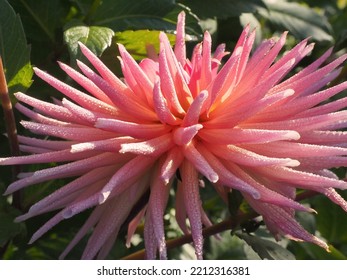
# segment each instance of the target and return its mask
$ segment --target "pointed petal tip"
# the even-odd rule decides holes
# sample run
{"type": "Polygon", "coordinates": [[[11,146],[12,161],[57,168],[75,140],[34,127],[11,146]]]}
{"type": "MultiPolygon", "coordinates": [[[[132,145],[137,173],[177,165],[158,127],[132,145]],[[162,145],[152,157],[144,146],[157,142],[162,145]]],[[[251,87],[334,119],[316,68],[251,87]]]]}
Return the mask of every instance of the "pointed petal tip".
{"type": "Polygon", "coordinates": [[[210,35],[209,31],[206,30],[204,33],[204,41],[208,41],[211,42],[212,41],[211,34],[210,35]]]}
{"type": "Polygon", "coordinates": [[[12,193],[10,189],[8,187],[3,194],[3,196],[7,196],[11,194],[12,193]]]}
{"type": "Polygon", "coordinates": [[[34,66],[33,68],[32,68],[35,74],[39,76],[39,74],[44,73],[44,71],[40,69],[39,68],[34,66]]]}
{"type": "Polygon", "coordinates": [[[17,99],[19,95],[20,96],[21,96],[25,93],[20,92],[16,92],[15,94],[14,92],[14,95],[17,99]]]}
{"type": "Polygon", "coordinates": [[[118,48],[119,50],[119,52],[122,56],[123,53],[127,53],[126,49],[124,45],[120,43],[117,43],[118,48]]]}
{"type": "Polygon", "coordinates": [[[27,214],[23,215],[22,215],[15,218],[14,221],[16,223],[20,223],[26,220],[27,219],[26,216],[27,214]]]}
{"type": "Polygon", "coordinates": [[[57,61],[58,64],[61,69],[64,70],[70,67],[66,64],[60,61],[57,61]]]}
{"type": "Polygon", "coordinates": [[[89,52],[89,50],[85,44],[84,44],[80,41],[77,42],[77,43],[82,51],[83,53],[83,50],[88,50],[89,52]]]}
{"type": "Polygon", "coordinates": [[[185,15],[185,11],[181,11],[178,16],[180,18],[185,17],[186,13],[185,15]]]}
{"type": "Polygon", "coordinates": [[[31,245],[42,235],[38,236],[37,237],[37,233],[34,233],[28,243],[28,245],[31,245]]]}
{"type": "Polygon", "coordinates": [[[286,38],[289,32],[290,31],[284,31],[281,36],[281,38],[286,38]]]}
{"type": "Polygon", "coordinates": [[[165,46],[166,44],[170,45],[168,37],[165,32],[160,31],[159,36],[160,48],[159,55],[165,55],[166,53],[165,46]]]}
{"type": "Polygon", "coordinates": [[[79,68],[80,67],[86,66],[86,64],[81,61],[82,60],[76,59],[76,62],[79,68]]]}

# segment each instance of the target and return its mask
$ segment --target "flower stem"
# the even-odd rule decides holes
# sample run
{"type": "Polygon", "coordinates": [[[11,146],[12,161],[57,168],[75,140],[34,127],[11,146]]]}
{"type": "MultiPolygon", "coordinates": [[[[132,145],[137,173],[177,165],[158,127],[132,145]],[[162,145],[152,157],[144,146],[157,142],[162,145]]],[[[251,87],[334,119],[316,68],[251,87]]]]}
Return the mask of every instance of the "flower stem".
{"type": "MultiPolygon", "coordinates": [[[[3,110],[7,134],[10,146],[10,152],[12,156],[16,156],[20,155],[19,145],[18,141],[16,124],[11,102],[6,81],[3,65],[1,57],[0,58],[0,97],[3,110]]],[[[21,195],[20,191],[13,194],[13,206],[22,211],[21,202],[21,195]]],[[[16,180],[18,175],[20,171],[20,166],[14,165],[12,168],[12,181],[16,180]]]]}

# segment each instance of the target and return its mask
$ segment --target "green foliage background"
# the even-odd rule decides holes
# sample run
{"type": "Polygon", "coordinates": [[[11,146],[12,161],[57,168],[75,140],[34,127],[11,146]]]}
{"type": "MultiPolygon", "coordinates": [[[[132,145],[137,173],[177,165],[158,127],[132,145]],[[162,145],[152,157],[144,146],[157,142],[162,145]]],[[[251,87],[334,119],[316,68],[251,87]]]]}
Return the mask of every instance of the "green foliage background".
{"type": "MultiPolygon", "coordinates": [[[[134,57],[139,60],[146,55],[146,44],[151,44],[158,50],[158,31],[165,31],[173,43],[177,14],[183,10],[187,13],[186,31],[189,35],[188,46],[190,48],[201,39],[204,30],[209,30],[212,35],[214,46],[225,42],[228,49],[232,49],[243,27],[248,24],[257,29],[257,43],[266,38],[288,30],[290,35],[286,47],[288,49],[301,40],[308,37],[316,44],[314,52],[302,62],[301,66],[308,64],[333,45],[335,54],[345,53],[347,45],[347,0],[309,0],[305,1],[267,0],[141,0],[0,0],[0,51],[11,96],[17,91],[29,91],[30,95],[44,99],[60,95],[33,75],[32,64],[70,83],[56,64],[57,60],[74,65],[76,58],[83,59],[77,47],[77,41],[83,42],[105,62],[116,74],[121,75],[117,57],[116,42],[124,44],[134,57]]],[[[239,228],[232,232],[223,232],[221,241],[213,237],[206,240],[205,257],[211,259],[347,259],[347,214],[323,197],[314,197],[304,201],[318,211],[318,215],[298,213],[298,218],[305,228],[325,239],[331,244],[331,254],[312,244],[292,242],[287,240],[276,243],[261,224],[251,229],[249,224],[243,225],[250,233],[246,233],[239,228]]],[[[27,244],[30,237],[52,214],[43,215],[19,224],[14,223],[13,219],[22,212],[27,211],[32,204],[48,193],[66,183],[62,179],[28,188],[23,192],[20,207],[13,207],[11,197],[0,197],[0,256],[4,259],[56,259],[74,235],[89,213],[83,213],[72,219],[64,221],[31,246],[27,244]]],[[[235,214],[239,207],[248,207],[236,197],[230,197],[237,209],[229,209],[220,202],[217,195],[209,188],[205,188],[203,195],[204,206],[213,221],[217,223],[235,214]]],[[[127,249],[124,244],[125,231],[117,241],[109,257],[111,259],[124,257],[144,247],[140,233],[133,247],[127,249]]],[[[174,222],[174,214],[170,206],[165,217],[168,238],[176,238],[182,234],[174,222]]],[[[191,258],[194,254],[190,246],[183,246],[170,251],[169,256],[174,259],[191,258]]],[[[11,181],[11,169],[1,166],[0,177],[0,193],[3,193],[6,187],[11,181]]],[[[0,156],[9,156],[9,150],[6,136],[0,135],[0,156]]],[[[79,259],[86,242],[84,239],[67,258],[79,259]]],[[[5,133],[5,124],[0,121],[0,132],[5,133]]],[[[39,166],[28,166],[25,171],[36,170],[39,166]]],[[[346,170],[336,170],[344,176],[346,170]]],[[[19,127],[20,134],[27,133],[19,127]]],[[[345,79],[347,75],[343,74],[340,78],[345,79]]]]}

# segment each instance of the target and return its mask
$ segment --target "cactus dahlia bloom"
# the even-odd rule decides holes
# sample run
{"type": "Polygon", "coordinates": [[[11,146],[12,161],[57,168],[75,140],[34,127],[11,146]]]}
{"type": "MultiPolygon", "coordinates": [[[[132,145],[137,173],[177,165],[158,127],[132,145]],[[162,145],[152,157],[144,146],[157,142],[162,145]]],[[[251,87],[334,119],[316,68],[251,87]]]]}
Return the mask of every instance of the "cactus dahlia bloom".
{"type": "Polygon", "coordinates": [[[211,224],[202,206],[199,191],[204,181],[209,181],[223,199],[233,189],[240,191],[252,208],[261,215],[268,228],[276,237],[285,236],[295,240],[311,242],[327,249],[328,245],[305,230],[294,218],[295,211],[315,211],[295,201],[296,189],[311,190],[323,194],[347,211],[347,203],[334,189],[347,189],[347,182],[340,180],[329,168],[347,165],[347,132],[339,131],[347,126],[346,98],[324,102],[347,88],[347,81],[327,89],[327,84],[339,75],[339,66],[347,59],[345,55],[329,63],[324,63],[331,54],[331,49],[318,59],[292,76],[287,75],[314,47],[305,40],[277,59],[286,39],[286,32],[279,39],[264,40],[251,55],[255,32],[246,27],[242,33],[233,52],[223,65],[221,60],[226,54],[223,44],[211,53],[211,37],[207,31],[204,35],[203,42],[195,47],[190,61],[186,56],[185,39],[185,14],[181,13],[178,19],[175,48],[171,48],[168,38],[164,33],[160,33],[160,51],[156,57],[146,58],[137,64],[123,46],[119,44],[120,60],[124,79],[118,78],[89,50],[81,43],[80,48],[97,72],[78,60],[78,66],[83,74],[60,62],[61,68],[85,90],[78,90],[60,81],[39,69],[34,69],[37,75],[66,96],[61,101],[45,102],[21,93],[15,94],[19,102],[15,107],[31,120],[20,123],[35,134],[44,135],[44,139],[20,136],[22,151],[32,155],[0,159],[1,165],[63,162],[59,165],[31,173],[24,173],[7,188],[6,195],[26,187],[49,180],[72,177],[72,181],[52,193],[32,206],[27,213],[16,219],[20,221],[54,210],[61,210],[35,233],[29,242],[33,242],[58,223],[92,207],[92,213],[63,253],[62,258],[87,234],[92,231],[82,257],[86,259],[105,258],[110,250],[122,225],[128,225],[128,243],[140,221],[145,219],[144,236],[147,258],[167,258],[163,219],[171,185],[176,184],[176,219],[184,233],[191,232],[197,258],[203,257],[203,243],[202,228],[211,224]],[[147,198],[145,205],[134,214],[130,214],[139,200],[147,198]]]}

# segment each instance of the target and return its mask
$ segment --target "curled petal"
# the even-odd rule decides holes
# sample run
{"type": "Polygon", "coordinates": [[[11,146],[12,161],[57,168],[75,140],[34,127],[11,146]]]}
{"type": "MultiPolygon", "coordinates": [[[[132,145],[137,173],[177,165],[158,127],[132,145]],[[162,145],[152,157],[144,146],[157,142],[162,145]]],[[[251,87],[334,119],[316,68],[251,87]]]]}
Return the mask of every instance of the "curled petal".
{"type": "Polygon", "coordinates": [[[195,148],[193,143],[191,141],[190,143],[186,145],[184,150],[184,154],[189,161],[194,165],[196,169],[200,171],[207,179],[213,183],[217,182],[219,178],[219,176],[213,169],[209,163],[199,151],[195,148]]]}
{"type": "Polygon", "coordinates": [[[173,138],[176,144],[179,145],[186,145],[190,143],[199,130],[203,128],[204,127],[200,124],[196,124],[188,127],[181,127],[175,130],[173,134],[173,138]]]}
{"type": "Polygon", "coordinates": [[[198,123],[199,117],[201,113],[201,110],[203,106],[205,101],[206,101],[208,96],[208,92],[206,91],[201,91],[203,92],[199,93],[190,106],[183,120],[182,125],[183,126],[189,126],[194,125],[198,123]]]}
{"type": "Polygon", "coordinates": [[[161,169],[161,177],[166,185],[167,184],[168,184],[171,178],[175,175],[176,171],[181,164],[184,158],[184,156],[180,148],[176,147],[172,148],[167,154],[166,160],[164,162],[161,169]]]}

